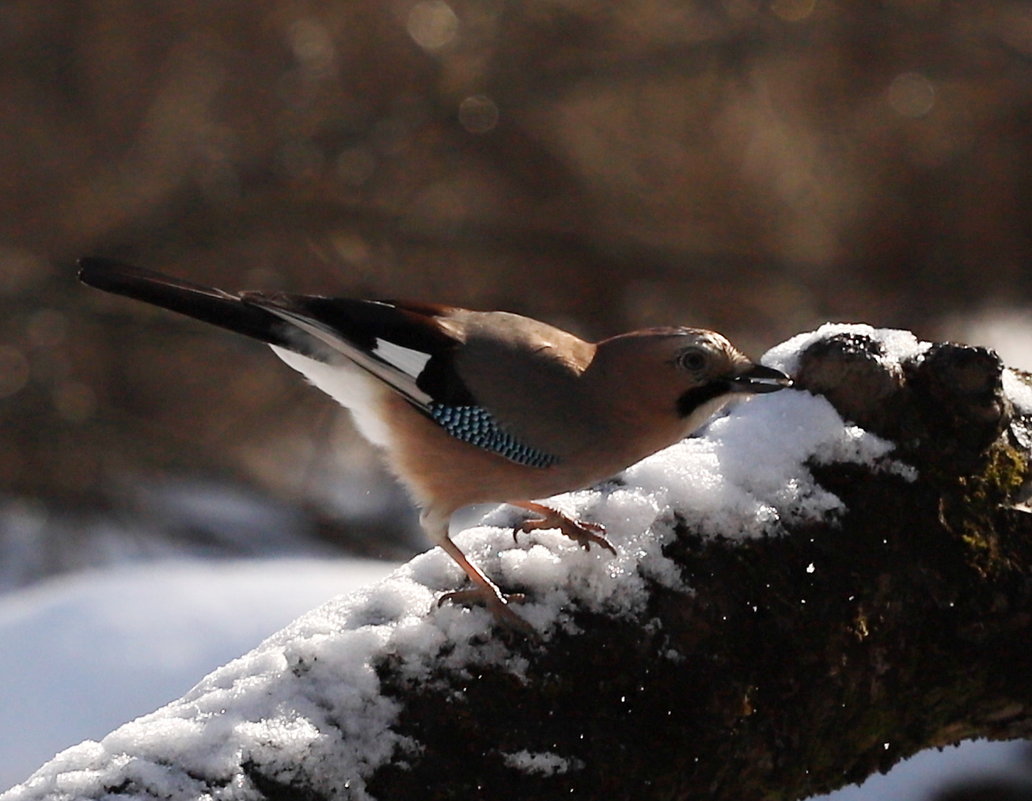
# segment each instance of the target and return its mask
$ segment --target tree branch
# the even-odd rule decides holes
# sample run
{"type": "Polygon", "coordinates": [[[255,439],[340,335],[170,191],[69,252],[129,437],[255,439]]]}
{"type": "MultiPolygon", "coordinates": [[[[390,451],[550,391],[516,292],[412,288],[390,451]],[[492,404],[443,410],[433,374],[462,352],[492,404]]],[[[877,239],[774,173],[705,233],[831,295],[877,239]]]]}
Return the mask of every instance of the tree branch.
{"type": "Polygon", "coordinates": [[[774,349],[767,359],[792,371],[802,392],[784,392],[743,405],[702,434],[629,470],[622,480],[566,499],[617,533],[620,555],[585,554],[546,533],[513,547],[508,530],[486,527],[468,532],[459,542],[504,584],[522,586],[530,597],[522,612],[545,636],[533,642],[494,629],[481,609],[432,608],[433,595],[457,581],[448,561],[430,551],[363,596],[339,600],[309,614],[249,655],[211,675],[180,702],[57,758],[9,796],[10,801],[77,797],[312,799],[346,798],[413,799],[798,799],[860,780],[920,750],[976,736],[1001,739],[1032,736],[1030,627],[1032,619],[1032,509],[1028,507],[1032,398],[1028,377],[1006,370],[989,350],[949,344],[921,345],[904,333],[829,326],[774,349]]]}

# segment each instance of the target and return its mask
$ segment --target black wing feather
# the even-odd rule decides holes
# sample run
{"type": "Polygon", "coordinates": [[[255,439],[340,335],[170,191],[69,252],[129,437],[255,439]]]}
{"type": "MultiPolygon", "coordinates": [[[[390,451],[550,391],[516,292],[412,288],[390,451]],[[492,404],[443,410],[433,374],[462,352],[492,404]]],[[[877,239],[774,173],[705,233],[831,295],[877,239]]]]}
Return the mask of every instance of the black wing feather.
{"type": "Polygon", "coordinates": [[[263,309],[245,304],[236,295],[109,259],[91,257],[80,259],[78,277],[82,282],[92,287],[145,302],[248,336],[266,343],[292,349],[297,349],[288,337],[289,327],[283,320],[263,309]]]}
{"type": "Polygon", "coordinates": [[[430,356],[429,360],[415,379],[417,387],[435,400],[454,405],[474,404],[473,397],[454,369],[452,355],[458,341],[433,322],[434,318],[448,313],[451,307],[392,300],[377,301],[270,293],[243,293],[244,302],[267,303],[317,321],[335,334],[366,353],[374,352],[378,339],[430,356]]]}

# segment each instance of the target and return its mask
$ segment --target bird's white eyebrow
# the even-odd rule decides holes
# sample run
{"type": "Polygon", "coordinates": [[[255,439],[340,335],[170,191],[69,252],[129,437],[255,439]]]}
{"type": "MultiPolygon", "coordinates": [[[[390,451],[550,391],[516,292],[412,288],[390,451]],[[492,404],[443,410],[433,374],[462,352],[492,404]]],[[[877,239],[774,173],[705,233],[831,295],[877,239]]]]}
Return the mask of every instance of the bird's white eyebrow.
{"type": "Polygon", "coordinates": [[[381,338],[376,338],[372,353],[378,358],[414,378],[418,377],[432,356],[421,351],[401,346],[381,338]]]}

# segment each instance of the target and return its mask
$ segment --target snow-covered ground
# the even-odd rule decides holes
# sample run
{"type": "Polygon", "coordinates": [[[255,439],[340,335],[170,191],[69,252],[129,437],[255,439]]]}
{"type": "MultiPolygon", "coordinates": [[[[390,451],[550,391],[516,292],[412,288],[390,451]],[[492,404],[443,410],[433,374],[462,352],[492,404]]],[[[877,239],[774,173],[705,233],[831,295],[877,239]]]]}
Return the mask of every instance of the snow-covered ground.
{"type": "Polygon", "coordinates": [[[1029,744],[1022,742],[991,742],[979,740],[970,741],[940,751],[930,750],[918,754],[893,768],[889,773],[870,777],[862,785],[845,788],[820,798],[826,801],[931,801],[935,794],[961,781],[970,781],[988,778],[1019,781],[1032,796],[1032,770],[1027,759],[1029,744]]]}
{"type": "Polygon", "coordinates": [[[396,566],[390,563],[361,560],[283,559],[236,561],[182,560],[129,564],[60,577],[0,597],[0,769],[0,789],[24,779],[57,752],[88,738],[99,739],[121,724],[181,696],[209,671],[245,652],[307,610],[336,595],[381,578],[396,566]]]}

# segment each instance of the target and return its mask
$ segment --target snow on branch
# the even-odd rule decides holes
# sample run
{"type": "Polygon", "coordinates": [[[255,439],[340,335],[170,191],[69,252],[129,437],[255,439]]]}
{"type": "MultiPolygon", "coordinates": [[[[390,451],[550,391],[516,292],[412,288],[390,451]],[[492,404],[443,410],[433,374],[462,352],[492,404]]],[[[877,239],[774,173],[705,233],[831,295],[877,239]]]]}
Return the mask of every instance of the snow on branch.
{"type": "Polygon", "coordinates": [[[763,361],[795,375],[798,388],[742,402],[694,437],[649,458],[603,486],[553,499],[565,512],[604,524],[619,553],[585,552],[556,532],[542,531],[513,540],[511,511],[499,508],[457,541],[506,590],[526,593],[520,613],[542,635],[535,641],[498,628],[484,609],[435,604],[436,597],[461,585],[461,571],[437,549],[419,556],[380,583],[317,608],[239,659],[210,674],[183,698],[104,737],[67,750],[2,797],[4,801],[83,799],[500,799],[799,798],[857,781],[918,750],[974,736],[1015,737],[1032,733],[1030,663],[1032,512],[1028,504],[1032,391],[1027,377],[1003,368],[995,354],[980,348],[919,342],[910,333],[829,324],[774,348],[763,361]]]}

